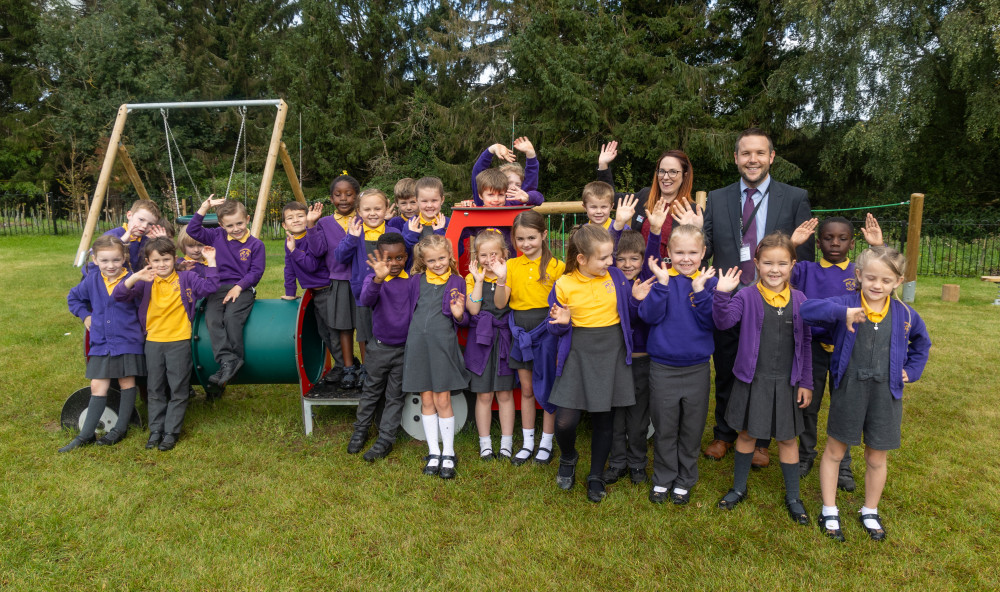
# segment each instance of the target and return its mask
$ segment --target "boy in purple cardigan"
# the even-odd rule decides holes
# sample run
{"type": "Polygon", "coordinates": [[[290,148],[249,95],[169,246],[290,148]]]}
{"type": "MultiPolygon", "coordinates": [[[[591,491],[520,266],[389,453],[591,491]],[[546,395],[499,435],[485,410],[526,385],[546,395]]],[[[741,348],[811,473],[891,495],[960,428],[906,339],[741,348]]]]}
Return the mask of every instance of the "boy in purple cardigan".
{"type": "Polygon", "coordinates": [[[163,237],[151,240],[144,249],[147,266],[114,287],[113,296],[116,301],[138,301],[139,320],[146,333],[145,353],[148,375],[148,406],[150,437],[145,448],[157,447],[161,451],[170,451],[177,443],[189,398],[192,364],[191,349],[192,321],[196,302],[216,291],[219,283],[215,249],[207,245],[202,251],[207,265],[204,279],[193,271],[176,271],[176,248],[169,238],[163,237]]]}
{"type": "Polygon", "coordinates": [[[527,137],[519,137],[513,143],[514,149],[524,153],[526,158],[524,167],[515,162],[516,154],[501,143],[493,144],[481,153],[472,170],[472,185],[473,203],[477,206],[483,206],[484,202],[480,195],[477,181],[479,174],[490,167],[494,156],[503,161],[498,170],[505,175],[508,181],[506,189],[506,201],[503,205],[511,206],[530,205],[540,205],[544,200],[543,195],[538,191],[539,165],[534,147],[527,137]]]}
{"type": "Polygon", "coordinates": [[[206,319],[215,359],[220,369],[209,378],[209,382],[223,388],[238,372],[243,365],[244,353],[243,329],[252,309],[255,298],[255,287],[262,277],[265,267],[265,246],[258,238],[251,236],[248,226],[249,222],[245,206],[241,202],[214,198],[214,194],[203,202],[185,230],[192,239],[215,249],[218,263],[218,289],[206,300],[206,319]],[[210,207],[216,207],[220,228],[203,228],[203,219],[210,207]]]}

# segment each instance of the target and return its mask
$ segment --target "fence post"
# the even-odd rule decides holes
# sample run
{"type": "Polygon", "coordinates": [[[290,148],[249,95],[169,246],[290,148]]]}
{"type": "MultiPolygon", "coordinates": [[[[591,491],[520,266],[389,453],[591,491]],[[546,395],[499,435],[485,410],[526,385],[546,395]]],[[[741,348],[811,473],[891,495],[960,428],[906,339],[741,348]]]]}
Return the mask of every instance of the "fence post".
{"type": "Polygon", "coordinates": [[[46,203],[46,207],[47,213],[52,221],[53,229],[53,235],[56,236],[58,235],[58,230],[56,221],[53,209],[51,205],[51,193],[47,192],[45,195],[46,203]]]}
{"type": "Polygon", "coordinates": [[[904,281],[902,293],[903,302],[912,303],[915,299],[916,282],[920,251],[920,239],[924,194],[918,193],[912,193],[910,200],[907,239],[905,250],[905,254],[907,262],[904,274],[904,281]]]}

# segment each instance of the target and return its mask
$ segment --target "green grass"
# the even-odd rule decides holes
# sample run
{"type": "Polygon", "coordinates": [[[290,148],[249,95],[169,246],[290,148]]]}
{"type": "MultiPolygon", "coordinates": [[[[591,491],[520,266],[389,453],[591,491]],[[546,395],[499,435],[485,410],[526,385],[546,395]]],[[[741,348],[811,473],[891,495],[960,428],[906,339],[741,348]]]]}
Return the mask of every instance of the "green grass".
{"type": "MultiPolygon", "coordinates": [[[[66,311],[65,296],[80,274],[71,264],[78,238],[15,237],[0,239],[0,346],[0,467],[0,590],[33,590],[636,589],[862,589],[988,590],[1000,588],[996,560],[1000,473],[996,451],[1000,308],[991,306],[995,286],[972,280],[919,279],[916,304],[935,342],[923,380],[906,388],[903,449],[890,454],[889,480],[880,508],[890,535],[884,544],[870,543],[852,516],[863,500],[861,490],[839,496],[848,542],[842,546],[822,538],[816,526],[795,527],[784,513],[780,472],[776,466],[751,474],[749,500],[729,514],[714,508],[732,481],[732,455],[718,463],[699,460],[701,476],[689,507],[652,506],[645,487],[612,484],[604,504],[588,504],[581,485],[566,493],[553,486],[555,468],[479,463],[475,433],[468,429],[458,436],[459,476],[452,483],[420,475],[425,445],[403,437],[388,460],[369,465],[345,452],[354,408],[319,408],[314,435],[305,437],[296,385],[234,386],[212,407],[199,397],[190,404],[182,441],[170,454],[143,450],[146,434],[137,430],[114,449],[90,447],[62,456],[55,451],[72,437],[57,424],[65,397],[86,384],[81,347],[82,325],[66,311]],[[962,285],[961,303],[941,303],[939,286],[947,280],[962,285]]],[[[268,270],[258,296],[271,299],[281,295],[281,247],[269,241],[268,270]]],[[[820,507],[816,469],[802,482],[802,494],[813,517],[820,507]]],[[[581,470],[587,467],[588,434],[580,433],[581,470]]],[[[861,454],[856,454],[855,471],[862,480],[861,454]]]]}

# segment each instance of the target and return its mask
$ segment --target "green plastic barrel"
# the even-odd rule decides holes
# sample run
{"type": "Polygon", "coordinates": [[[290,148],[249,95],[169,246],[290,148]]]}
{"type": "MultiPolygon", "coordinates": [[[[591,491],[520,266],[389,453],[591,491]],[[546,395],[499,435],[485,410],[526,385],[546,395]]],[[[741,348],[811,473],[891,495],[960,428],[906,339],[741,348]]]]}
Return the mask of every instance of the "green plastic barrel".
{"type": "MultiPolygon", "coordinates": [[[[228,384],[313,384],[324,375],[325,349],[316,322],[310,290],[303,297],[297,300],[257,299],[244,329],[244,366],[228,384]]],[[[218,370],[205,318],[205,300],[198,303],[192,328],[193,377],[204,387],[209,388],[208,378],[218,370]]]]}
{"type": "MultiPolygon", "coordinates": [[[[217,227],[218,223],[217,214],[206,214],[203,219],[203,227],[217,227]]],[[[193,216],[190,215],[178,216],[175,221],[178,226],[183,226],[188,224],[193,216]]]]}

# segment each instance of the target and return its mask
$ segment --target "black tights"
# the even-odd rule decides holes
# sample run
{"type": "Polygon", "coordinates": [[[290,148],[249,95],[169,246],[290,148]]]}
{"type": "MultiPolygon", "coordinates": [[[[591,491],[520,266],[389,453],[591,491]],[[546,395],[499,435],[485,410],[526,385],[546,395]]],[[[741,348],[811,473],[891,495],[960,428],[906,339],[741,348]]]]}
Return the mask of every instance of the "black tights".
{"type": "MultiPolygon", "coordinates": [[[[611,451],[613,429],[613,411],[590,413],[592,429],[590,476],[600,476],[611,451]]],[[[555,438],[559,446],[561,454],[561,462],[566,461],[573,462],[579,457],[575,446],[577,430],[583,411],[574,409],[560,408],[555,412],[555,438]]]]}

